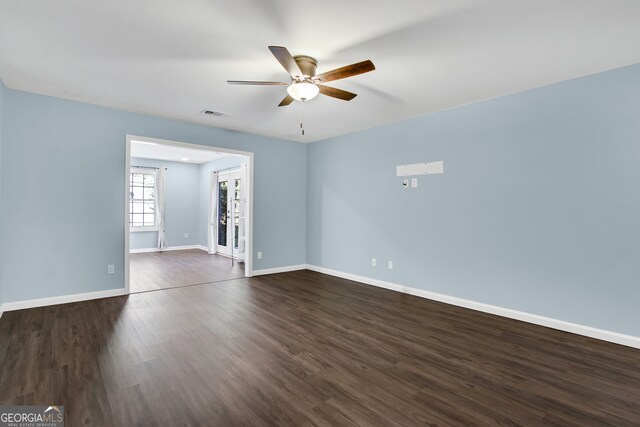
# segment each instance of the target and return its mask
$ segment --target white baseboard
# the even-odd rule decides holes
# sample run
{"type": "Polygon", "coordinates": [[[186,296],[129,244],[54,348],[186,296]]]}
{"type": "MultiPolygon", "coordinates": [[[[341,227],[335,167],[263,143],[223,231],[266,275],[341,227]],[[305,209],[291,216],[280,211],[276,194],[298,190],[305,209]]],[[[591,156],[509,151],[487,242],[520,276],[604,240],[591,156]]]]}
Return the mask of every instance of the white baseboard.
{"type": "Polygon", "coordinates": [[[2,315],[4,311],[4,304],[0,304],[0,320],[2,316],[2,315]]]}
{"type": "Polygon", "coordinates": [[[27,300],[11,302],[7,302],[2,305],[2,311],[11,311],[46,306],[76,302],[104,298],[126,295],[124,287],[119,289],[115,289],[100,291],[67,295],[45,298],[27,300]]]}
{"type": "Polygon", "coordinates": [[[148,248],[134,249],[130,249],[129,253],[148,253],[166,251],[185,250],[194,249],[198,249],[207,251],[208,249],[206,247],[199,245],[188,245],[184,246],[172,246],[165,248],[161,250],[157,248],[148,248]]]}
{"type": "Polygon", "coordinates": [[[302,270],[307,269],[308,266],[305,264],[299,264],[301,265],[296,265],[280,267],[272,268],[268,269],[254,270],[252,274],[254,276],[273,274],[287,272],[302,270]]]}
{"type": "Polygon", "coordinates": [[[399,292],[470,309],[509,318],[593,338],[640,349],[640,337],[632,336],[586,326],[528,313],[446,295],[370,278],[308,264],[306,268],[313,271],[399,292]]]}
{"type": "Polygon", "coordinates": [[[208,252],[208,247],[206,246],[200,245],[196,245],[196,248],[204,251],[208,252]]]}

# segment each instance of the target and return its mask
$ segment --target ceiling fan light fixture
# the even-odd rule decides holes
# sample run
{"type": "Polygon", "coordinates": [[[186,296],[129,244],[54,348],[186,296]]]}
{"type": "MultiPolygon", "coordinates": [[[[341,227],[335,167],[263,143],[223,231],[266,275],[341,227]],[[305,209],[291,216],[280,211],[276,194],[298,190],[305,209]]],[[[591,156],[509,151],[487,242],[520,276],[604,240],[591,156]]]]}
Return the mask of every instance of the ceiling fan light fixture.
{"type": "Polygon", "coordinates": [[[307,82],[294,82],[286,89],[289,95],[296,100],[301,101],[307,101],[312,99],[316,97],[319,92],[319,88],[315,84],[307,82]]]}

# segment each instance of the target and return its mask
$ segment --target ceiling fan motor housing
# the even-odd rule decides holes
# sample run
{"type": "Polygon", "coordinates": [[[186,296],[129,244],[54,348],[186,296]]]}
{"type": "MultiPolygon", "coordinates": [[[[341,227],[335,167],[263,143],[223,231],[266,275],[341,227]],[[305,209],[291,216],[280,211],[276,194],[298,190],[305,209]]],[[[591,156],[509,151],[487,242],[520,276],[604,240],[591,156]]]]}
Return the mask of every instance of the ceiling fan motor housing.
{"type": "Polygon", "coordinates": [[[293,57],[304,77],[307,79],[315,76],[317,67],[317,60],[312,57],[304,55],[298,55],[293,57]]]}

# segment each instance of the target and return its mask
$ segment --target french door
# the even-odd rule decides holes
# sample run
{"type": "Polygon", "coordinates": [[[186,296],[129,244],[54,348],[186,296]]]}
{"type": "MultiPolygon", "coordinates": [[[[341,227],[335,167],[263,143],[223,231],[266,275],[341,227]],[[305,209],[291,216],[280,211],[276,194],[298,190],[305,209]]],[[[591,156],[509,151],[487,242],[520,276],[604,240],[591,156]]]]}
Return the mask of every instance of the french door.
{"type": "Polygon", "coordinates": [[[217,252],[229,256],[237,257],[239,252],[240,225],[243,218],[241,215],[241,201],[242,177],[240,171],[226,174],[220,174],[218,178],[218,207],[217,230],[217,252]]]}

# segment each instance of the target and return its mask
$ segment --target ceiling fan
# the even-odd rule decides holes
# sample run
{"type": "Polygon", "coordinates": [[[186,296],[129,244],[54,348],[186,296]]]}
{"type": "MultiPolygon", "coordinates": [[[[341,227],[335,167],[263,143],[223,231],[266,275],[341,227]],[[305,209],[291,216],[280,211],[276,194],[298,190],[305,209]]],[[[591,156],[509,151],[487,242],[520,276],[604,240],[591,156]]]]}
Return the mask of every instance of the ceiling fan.
{"type": "Polygon", "coordinates": [[[358,96],[354,93],[323,85],[322,83],[346,78],[375,70],[374,64],[369,60],[342,67],[316,75],[317,61],[314,57],[302,55],[292,56],[285,47],[277,46],[269,46],[269,49],[279,62],[291,76],[291,82],[247,81],[228,80],[228,84],[261,85],[282,85],[287,86],[288,95],[280,102],[279,107],[290,105],[294,100],[303,101],[311,100],[320,93],[324,95],[343,100],[348,101],[358,96]]]}

